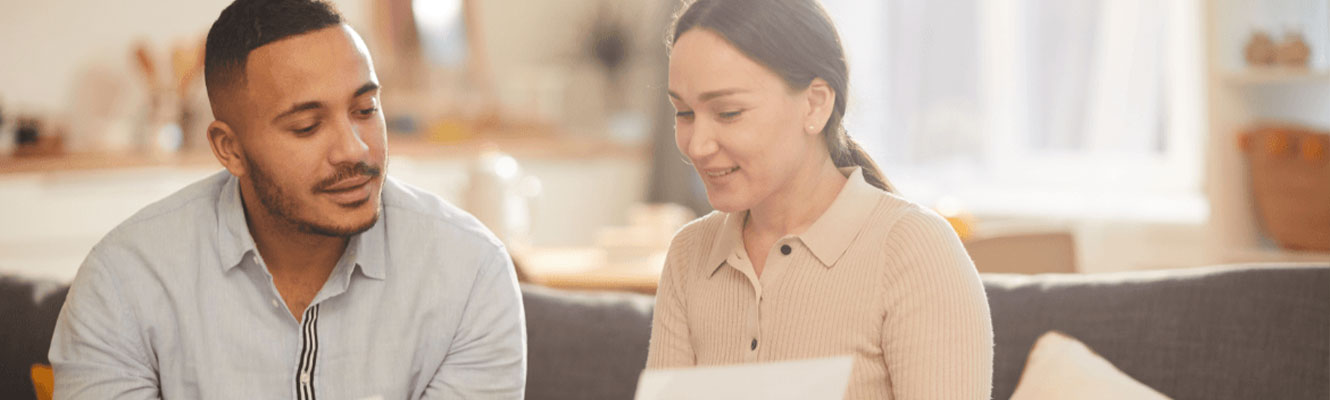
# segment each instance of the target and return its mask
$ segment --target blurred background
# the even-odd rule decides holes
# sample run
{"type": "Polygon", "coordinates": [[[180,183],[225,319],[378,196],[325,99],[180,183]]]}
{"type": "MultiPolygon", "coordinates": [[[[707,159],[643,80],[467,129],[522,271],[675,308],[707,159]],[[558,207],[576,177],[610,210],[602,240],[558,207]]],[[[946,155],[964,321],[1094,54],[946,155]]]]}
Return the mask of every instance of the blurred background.
{"type": "MultiPolygon", "coordinates": [[[[904,197],[934,209],[951,220],[982,272],[1093,272],[1191,267],[1226,263],[1330,260],[1330,138],[1330,3],[1323,0],[823,0],[841,31],[852,71],[848,131],[869,150],[904,197]]],[[[384,88],[382,99],[390,133],[391,175],[429,190],[477,215],[508,244],[527,279],[555,286],[653,291],[669,238],[682,223],[711,211],[700,183],[673,143],[673,112],[667,100],[664,37],[678,0],[338,0],[333,2],[368,43],[384,88]]],[[[0,272],[69,280],[95,241],[136,210],[220,169],[203,140],[210,114],[201,74],[202,39],[227,0],[54,0],[0,3],[0,272]]]]}

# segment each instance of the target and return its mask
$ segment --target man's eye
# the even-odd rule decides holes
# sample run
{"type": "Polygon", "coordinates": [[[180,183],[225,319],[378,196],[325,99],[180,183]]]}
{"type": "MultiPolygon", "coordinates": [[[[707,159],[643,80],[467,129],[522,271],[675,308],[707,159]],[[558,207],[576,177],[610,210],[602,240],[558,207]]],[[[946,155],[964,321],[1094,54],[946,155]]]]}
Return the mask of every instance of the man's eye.
{"type": "Polygon", "coordinates": [[[357,113],[361,116],[366,117],[371,116],[378,112],[378,108],[376,107],[372,107],[370,108],[363,109],[361,110],[357,110],[357,113]]]}
{"type": "Polygon", "coordinates": [[[691,118],[694,116],[694,112],[690,111],[680,111],[676,113],[676,117],[679,118],[691,118]]]}
{"type": "Polygon", "coordinates": [[[719,113],[718,115],[720,118],[728,120],[738,118],[745,110],[735,110],[737,111],[725,112],[719,113]]]}
{"type": "Polygon", "coordinates": [[[295,129],[292,131],[298,134],[308,134],[313,132],[320,125],[316,123],[308,126],[308,127],[295,129]]]}

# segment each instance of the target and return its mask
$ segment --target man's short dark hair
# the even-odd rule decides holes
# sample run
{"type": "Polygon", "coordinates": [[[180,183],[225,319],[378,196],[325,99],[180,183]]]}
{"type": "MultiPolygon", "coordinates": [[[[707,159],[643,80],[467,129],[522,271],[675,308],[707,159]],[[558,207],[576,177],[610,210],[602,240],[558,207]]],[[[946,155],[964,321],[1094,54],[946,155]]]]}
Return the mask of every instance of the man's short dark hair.
{"type": "Polygon", "coordinates": [[[206,39],[204,64],[206,85],[209,97],[215,102],[216,95],[231,85],[244,81],[244,70],[248,56],[254,49],[285,38],[325,28],[342,24],[344,19],[331,4],[320,0],[237,0],[223,10],[211,27],[206,39]]]}

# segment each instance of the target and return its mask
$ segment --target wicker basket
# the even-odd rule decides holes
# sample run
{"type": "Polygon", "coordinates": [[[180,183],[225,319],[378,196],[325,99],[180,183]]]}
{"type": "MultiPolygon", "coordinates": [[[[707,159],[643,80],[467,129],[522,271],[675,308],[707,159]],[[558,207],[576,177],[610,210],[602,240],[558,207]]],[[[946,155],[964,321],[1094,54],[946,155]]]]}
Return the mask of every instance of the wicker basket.
{"type": "Polygon", "coordinates": [[[1251,189],[1259,223],[1269,238],[1281,247],[1296,250],[1330,251],[1330,158],[1327,154],[1330,149],[1330,135],[1299,127],[1280,125],[1269,125],[1256,128],[1239,135],[1239,144],[1247,160],[1251,189]]]}

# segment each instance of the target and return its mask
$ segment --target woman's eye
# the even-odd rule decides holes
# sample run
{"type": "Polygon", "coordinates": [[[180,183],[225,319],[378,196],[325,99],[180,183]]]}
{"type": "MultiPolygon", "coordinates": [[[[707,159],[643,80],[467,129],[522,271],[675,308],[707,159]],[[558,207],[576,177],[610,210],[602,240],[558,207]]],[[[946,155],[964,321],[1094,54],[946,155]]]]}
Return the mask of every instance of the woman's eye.
{"type": "Polygon", "coordinates": [[[695,115],[693,111],[678,111],[680,112],[676,112],[676,118],[682,118],[686,119],[691,118],[695,115]]]}
{"type": "Polygon", "coordinates": [[[361,110],[357,110],[357,114],[358,114],[363,117],[368,117],[373,115],[378,111],[378,107],[372,107],[370,108],[363,109],[361,110]]]}

